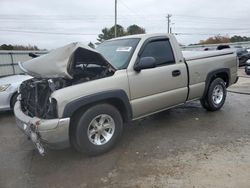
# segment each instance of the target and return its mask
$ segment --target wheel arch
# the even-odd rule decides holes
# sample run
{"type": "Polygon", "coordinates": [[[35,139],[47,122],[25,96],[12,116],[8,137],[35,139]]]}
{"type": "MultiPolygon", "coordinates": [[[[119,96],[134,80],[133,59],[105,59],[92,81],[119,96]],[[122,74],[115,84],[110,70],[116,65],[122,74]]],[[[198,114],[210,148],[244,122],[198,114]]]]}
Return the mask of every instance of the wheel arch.
{"type": "Polygon", "coordinates": [[[93,94],[79,98],[73,101],[72,101],[65,106],[63,114],[63,117],[71,117],[78,112],[82,110],[84,110],[96,104],[103,103],[107,103],[112,105],[118,109],[122,117],[124,122],[128,122],[132,120],[132,109],[127,95],[125,91],[121,90],[112,90],[110,91],[106,91],[98,93],[93,94]]]}
{"type": "Polygon", "coordinates": [[[15,107],[11,105],[14,105],[12,104],[13,102],[14,97],[17,97],[18,95],[18,91],[15,91],[11,96],[9,102],[10,109],[11,108],[15,107]]]}
{"type": "Polygon", "coordinates": [[[212,71],[209,73],[208,73],[205,83],[205,89],[203,95],[203,97],[205,97],[208,91],[209,87],[211,83],[214,79],[219,78],[223,79],[226,84],[226,87],[228,87],[231,81],[230,78],[230,69],[226,68],[222,68],[220,69],[219,69],[212,71]]]}

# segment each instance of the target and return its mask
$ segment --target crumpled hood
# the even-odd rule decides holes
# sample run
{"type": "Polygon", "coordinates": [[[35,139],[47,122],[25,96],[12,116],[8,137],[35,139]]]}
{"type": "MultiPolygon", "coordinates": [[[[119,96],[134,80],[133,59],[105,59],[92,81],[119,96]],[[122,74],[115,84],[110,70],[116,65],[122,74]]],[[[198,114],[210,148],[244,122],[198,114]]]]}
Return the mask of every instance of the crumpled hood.
{"type": "Polygon", "coordinates": [[[20,68],[25,72],[35,77],[50,78],[55,78],[59,77],[72,79],[71,71],[74,65],[81,64],[93,64],[97,65],[110,67],[111,69],[115,69],[102,55],[95,50],[91,48],[86,45],[79,43],[72,43],[66,46],[53,50],[49,53],[41,56],[19,64],[20,68]]]}

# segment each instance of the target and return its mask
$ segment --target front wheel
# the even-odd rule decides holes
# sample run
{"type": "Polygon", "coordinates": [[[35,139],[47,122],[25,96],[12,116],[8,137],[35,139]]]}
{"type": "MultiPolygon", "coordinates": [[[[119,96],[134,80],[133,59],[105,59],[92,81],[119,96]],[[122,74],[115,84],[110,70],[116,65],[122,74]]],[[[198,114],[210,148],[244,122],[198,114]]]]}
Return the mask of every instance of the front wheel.
{"type": "Polygon", "coordinates": [[[208,89],[208,91],[205,97],[201,99],[201,103],[203,107],[209,111],[216,111],[220,109],[221,109],[225,102],[227,93],[225,83],[221,78],[216,78],[216,79],[212,81],[208,89]]]}
{"type": "Polygon", "coordinates": [[[98,155],[106,152],[113,148],[118,141],[121,136],[123,129],[123,123],[122,118],[118,110],[114,106],[107,104],[99,104],[91,107],[83,113],[79,113],[75,118],[77,119],[75,122],[73,131],[71,133],[71,141],[73,146],[77,151],[85,153],[89,155],[98,155]]]}

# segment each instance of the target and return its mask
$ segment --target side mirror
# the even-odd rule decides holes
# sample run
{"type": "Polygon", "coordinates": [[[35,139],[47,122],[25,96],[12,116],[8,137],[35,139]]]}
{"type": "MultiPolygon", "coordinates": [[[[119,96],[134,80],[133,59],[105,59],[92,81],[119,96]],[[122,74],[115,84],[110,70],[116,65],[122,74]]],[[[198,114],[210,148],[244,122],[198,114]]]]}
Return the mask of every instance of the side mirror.
{"type": "Polygon", "coordinates": [[[143,57],[143,59],[142,57],[136,65],[135,63],[134,70],[138,72],[144,69],[146,69],[155,68],[156,66],[156,59],[153,57],[143,57]]]}

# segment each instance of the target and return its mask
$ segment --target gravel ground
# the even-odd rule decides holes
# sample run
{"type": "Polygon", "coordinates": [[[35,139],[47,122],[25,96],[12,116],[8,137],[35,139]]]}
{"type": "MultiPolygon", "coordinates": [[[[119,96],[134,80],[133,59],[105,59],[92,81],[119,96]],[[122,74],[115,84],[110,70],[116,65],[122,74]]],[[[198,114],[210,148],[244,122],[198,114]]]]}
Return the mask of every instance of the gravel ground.
{"type": "MultiPolygon", "coordinates": [[[[38,156],[32,145],[16,127],[14,118],[12,113],[0,113],[0,187],[20,187],[24,188],[37,187],[138,187],[186,187],[233,187],[250,187],[250,95],[229,93],[226,102],[222,110],[213,113],[205,111],[198,102],[189,103],[183,106],[154,115],[132,123],[127,126],[121,141],[113,151],[98,157],[89,158],[70,149],[58,151],[49,151],[45,157],[38,156]]],[[[228,90],[248,92],[250,87],[250,79],[241,77],[239,83],[228,90]]]]}

